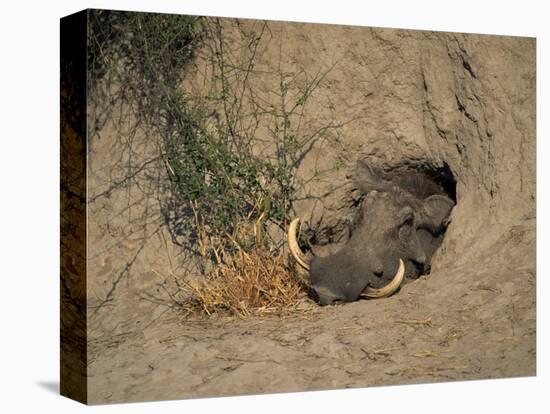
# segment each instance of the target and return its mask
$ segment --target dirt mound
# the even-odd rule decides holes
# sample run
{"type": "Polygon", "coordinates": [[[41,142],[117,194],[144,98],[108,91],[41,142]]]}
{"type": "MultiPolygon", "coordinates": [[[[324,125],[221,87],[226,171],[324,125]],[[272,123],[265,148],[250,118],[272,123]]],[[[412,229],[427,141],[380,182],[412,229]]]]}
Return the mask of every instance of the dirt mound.
{"type": "MultiPolygon", "coordinates": [[[[346,226],[356,207],[353,179],[357,159],[365,159],[384,169],[399,164],[449,170],[456,182],[456,203],[443,244],[433,259],[431,274],[408,284],[394,297],[323,308],[304,302],[305,314],[280,318],[215,318],[187,321],[171,310],[169,291],[157,275],[186,270],[191,278],[198,271],[162,229],[162,216],[154,207],[155,193],[147,197],[130,187],[115,191],[90,203],[90,240],[95,254],[90,258],[89,367],[89,398],[92,403],[273,392],[534,375],[536,366],[535,329],[535,39],[525,38],[275,22],[269,22],[267,35],[258,48],[255,67],[248,82],[266,100],[281,81],[280,73],[311,74],[325,73],[304,114],[304,134],[330,124],[301,162],[297,174],[305,181],[293,204],[296,215],[316,226],[319,255],[335,249],[345,240],[346,226]]],[[[89,185],[92,194],[102,194],[120,175],[120,165],[112,161],[119,126],[111,121],[91,144],[89,185]]],[[[207,62],[200,59],[184,80],[190,92],[203,88],[207,62]]],[[[224,20],[225,35],[237,43],[241,36],[233,20],[224,20]]],[[[239,30],[255,31],[261,22],[241,21],[239,30]]],[[[146,160],[151,155],[145,147],[142,152],[121,155],[146,160]]],[[[267,134],[260,124],[257,135],[267,134]]],[[[153,174],[148,166],[141,173],[153,174]]]]}

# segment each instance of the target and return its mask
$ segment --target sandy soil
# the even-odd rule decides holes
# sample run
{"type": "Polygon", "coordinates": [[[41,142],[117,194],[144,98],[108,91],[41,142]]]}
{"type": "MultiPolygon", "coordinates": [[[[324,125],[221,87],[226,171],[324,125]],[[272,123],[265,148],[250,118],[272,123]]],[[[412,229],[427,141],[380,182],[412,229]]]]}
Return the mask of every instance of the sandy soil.
{"type": "Polygon", "coordinates": [[[167,313],[143,329],[104,335],[90,342],[90,402],[117,402],[279,392],[472,379],[484,379],[535,375],[535,314],[534,219],[513,228],[501,241],[471,264],[439,272],[405,285],[397,295],[385,300],[362,301],[340,306],[320,308],[313,305],[307,315],[243,320],[232,318],[215,318],[204,320],[182,320],[178,313],[167,313]]]}
{"type": "MultiPolygon", "coordinates": [[[[193,263],[167,237],[154,195],[144,193],[139,181],[90,202],[89,310],[88,315],[88,402],[102,403],[277,392],[536,375],[535,252],[535,51],[533,39],[312,25],[271,23],[269,41],[258,55],[258,74],[250,83],[267,94],[278,77],[265,74],[281,63],[287,69],[307,68],[310,73],[339,61],[318,91],[307,115],[307,127],[314,129],[322,119],[346,120],[358,113],[362,118],[345,125],[338,134],[316,145],[298,172],[305,178],[322,163],[342,162],[344,168],[303,190],[310,194],[330,194],[314,203],[308,201],[296,202],[296,214],[315,221],[322,216],[322,226],[340,228],[343,218],[353,213],[350,190],[355,162],[360,157],[384,166],[403,159],[426,160],[435,165],[449,164],[457,179],[457,204],[443,244],[432,262],[432,273],[406,285],[392,298],[322,308],[305,301],[302,314],[280,318],[184,318],[172,309],[159,275],[172,271],[182,272],[193,263]],[[280,54],[280,44],[284,45],[284,59],[280,54]]],[[[117,150],[117,125],[110,123],[91,147],[89,182],[91,195],[101,193],[126,172],[111,157],[117,150]]],[[[191,90],[202,83],[200,62],[186,80],[191,90]]],[[[153,156],[146,146],[131,155],[139,161],[153,156]]],[[[227,23],[227,35],[235,35],[231,23],[227,23]]]]}

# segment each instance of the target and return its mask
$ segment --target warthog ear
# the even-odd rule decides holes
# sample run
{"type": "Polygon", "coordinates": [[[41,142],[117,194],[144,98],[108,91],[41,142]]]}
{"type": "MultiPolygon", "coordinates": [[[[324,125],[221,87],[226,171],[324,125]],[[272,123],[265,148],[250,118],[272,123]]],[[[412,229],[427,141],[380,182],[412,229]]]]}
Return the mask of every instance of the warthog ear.
{"type": "Polygon", "coordinates": [[[420,225],[427,228],[430,232],[435,233],[440,231],[448,225],[450,213],[455,204],[450,198],[440,195],[432,195],[423,200],[420,217],[420,225]]]}
{"type": "Polygon", "coordinates": [[[358,159],[357,164],[355,181],[360,191],[365,194],[374,191],[388,191],[392,189],[392,183],[388,180],[384,179],[384,173],[368,165],[366,161],[358,159]]]}

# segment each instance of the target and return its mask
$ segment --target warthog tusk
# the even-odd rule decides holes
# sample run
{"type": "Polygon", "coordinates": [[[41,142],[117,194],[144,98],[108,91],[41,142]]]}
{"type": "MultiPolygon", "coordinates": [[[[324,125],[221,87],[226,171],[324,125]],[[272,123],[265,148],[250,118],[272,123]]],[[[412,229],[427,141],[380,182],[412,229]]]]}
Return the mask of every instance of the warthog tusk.
{"type": "Polygon", "coordinates": [[[299,265],[303,268],[308,271],[310,270],[309,261],[301,250],[296,239],[297,227],[299,223],[300,219],[296,217],[290,224],[288,231],[287,238],[290,252],[299,265]]]}
{"type": "Polygon", "coordinates": [[[380,289],[368,287],[361,293],[360,297],[373,298],[381,298],[389,296],[397,290],[401,284],[404,278],[405,267],[402,259],[399,259],[399,267],[397,272],[392,281],[385,286],[380,289]]]}

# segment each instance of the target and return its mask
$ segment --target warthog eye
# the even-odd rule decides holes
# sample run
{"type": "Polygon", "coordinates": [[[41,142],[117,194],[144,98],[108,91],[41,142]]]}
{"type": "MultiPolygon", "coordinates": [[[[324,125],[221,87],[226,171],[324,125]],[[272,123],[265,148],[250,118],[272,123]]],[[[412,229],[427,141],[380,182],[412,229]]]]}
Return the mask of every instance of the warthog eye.
{"type": "Polygon", "coordinates": [[[408,213],[405,217],[403,221],[403,225],[407,225],[412,227],[414,221],[414,217],[413,213],[408,213]]]}

